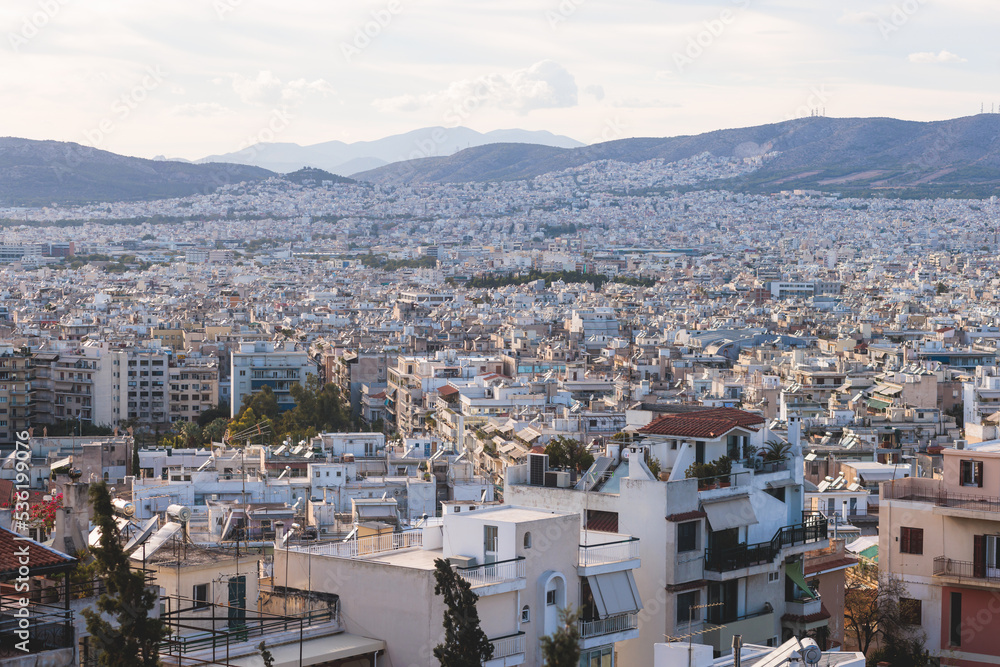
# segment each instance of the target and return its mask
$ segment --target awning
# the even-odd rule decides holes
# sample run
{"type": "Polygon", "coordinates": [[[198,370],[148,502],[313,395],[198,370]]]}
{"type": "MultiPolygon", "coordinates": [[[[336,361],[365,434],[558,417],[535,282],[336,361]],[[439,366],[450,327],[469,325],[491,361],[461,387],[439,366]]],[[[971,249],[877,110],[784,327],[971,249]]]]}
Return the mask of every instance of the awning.
{"type": "Polygon", "coordinates": [[[803,573],[802,561],[797,561],[792,563],[786,564],[786,575],[798,588],[804,592],[809,599],[816,599],[816,596],[807,583],[803,573]]]}
{"type": "MultiPolygon", "coordinates": [[[[303,640],[301,644],[302,666],[310,666],[346,658],[370,656],[376,652],[385,649],[385,641],[344,633],[303,640]]],[[[272,653],[274,667],[290,667],[299,665],[300,647],[299,641],[266,648],[272,653]]],[[[263,664],[259,652],[254,654],[228,660],[230,665],[241,667],[259,667],[263,664]]]]}
{"type": "Polygon", "coordinates": [[[797,486],[798,484],[795,480],[790,478],[780,480],[770,481],[766,483],[766,487],[774,489],[777,488],[797,486]]]}
{"type": "Polygon", "coordinates": [[[634,579],[631,570],[588,576],[587,578],[600,619],[612,616],[639,611],[642,607],[641,599],[634,579]]]}
{"type": "Polygon", "coordinates": [[[50,466],[50,470],[54,472],[63,468],[69,468],[71,464],[71,460],[69,456],[60,460],[53,462],[50,466]]]}
{"type": "Polygon", "coordinates": [[[889,403],[875,399],[868,399],[867,403],[868,407],[874,409],[883,410],[890,406],[890,403],[889,403]]]}
{"type": "Polygon", "coordinates": [[[717,531],[756,524],[758,520],[748,497],[744,496],[737,496],[713,502],[704,502],[703,508],[708,517],[712,530],[717,531]]]}

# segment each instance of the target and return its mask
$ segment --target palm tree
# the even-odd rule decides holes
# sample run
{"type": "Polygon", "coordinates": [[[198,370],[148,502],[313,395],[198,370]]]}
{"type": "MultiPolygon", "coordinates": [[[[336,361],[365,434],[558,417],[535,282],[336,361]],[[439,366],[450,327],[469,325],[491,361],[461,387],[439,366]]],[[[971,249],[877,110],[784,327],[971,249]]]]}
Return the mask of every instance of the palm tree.
{"type": "Polygon", "coordinates": [[[772,461],[777,462],[786,460],[792,448],[791,444],[782,440],[776,439],[769,439],[764,443],[764,447],[760,450],[763,454],[764,461],[772,461]]]}

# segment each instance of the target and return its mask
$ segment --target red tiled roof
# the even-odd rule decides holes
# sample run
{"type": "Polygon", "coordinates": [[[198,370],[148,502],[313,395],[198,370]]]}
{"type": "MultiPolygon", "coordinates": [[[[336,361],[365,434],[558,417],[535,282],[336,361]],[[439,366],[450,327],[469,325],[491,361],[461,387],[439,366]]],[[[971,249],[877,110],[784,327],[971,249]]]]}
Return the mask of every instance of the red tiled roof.
{"type": "Polygon", "coordinates": [[[707,517],[707,513],[703,511],[690,511],[683,513],[673,514],[666,517],[666,520],[673,522],[682,522],[707,517]]]}
{"type": "Polygon", "coordinates": [[[843,557],[824,561],[821,559],[814,559],[810,563],[810,559],[806,559],[804,566],[804,575],[809,575],[852,566],[857,564],[858,559],[847,556],[843,557]]]}
{"type": "Polygon", "coordinates": [[[754,426],[764,423],[764,417],[733,408],[709,408],[704,410],[671,414],[664,414],[639,430],[640,433],[689,437],[718,437],[737,427],[755,430],[754,426]]]}
{"type": "Polygon", "coordinates": [[[825,605],[821,605],[821,611],[805,616],[796,615],[788,613],[782,616],[782,621],[804,623],[811,623],[829,619],[832,615],[826,610],[825,605]]]}
{"type": "Polygon", "coordinates": [[[10,530],[0,527],[0,578],[8,578],[17,574],[21,565],[26,564],[29,568],[31,574],[50,572],[65,568],[75,563],[76,559],[32,540],[25,538],[10,530]],[[22,551],[27,546],[27,555],[22,551]],[[24,559],[28,563],[21,563],[24,559]]]}
{"type": "Polygon", "coordinates": [[[386,391],[382,391],[375,394],[370,395],[369,397],[375,399],[381,398],[385,398],[386,396],[386,391]]]}
{"type": "Polygon", "coordinates": [[[449,385],[445,385],[437,390],[440,396],[447,396],[460,393],[458,389],[453,386],[449,385]]]}

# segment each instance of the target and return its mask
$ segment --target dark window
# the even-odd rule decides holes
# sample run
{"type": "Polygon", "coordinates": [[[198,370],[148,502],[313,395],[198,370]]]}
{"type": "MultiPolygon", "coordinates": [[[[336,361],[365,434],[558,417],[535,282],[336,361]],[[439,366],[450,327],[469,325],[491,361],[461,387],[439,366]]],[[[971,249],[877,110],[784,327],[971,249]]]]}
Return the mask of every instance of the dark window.
{"type": "Polygon", "coordinates": [[[983,461],[964,460],[960,462],[961,482],[962,486],[979,487],[983,487],[983,461]]]}
{"type": "Polygon", "coordinates": [[[700,619],[698,617],[700,609],[691,609],[699,604],[699,591],[690,591],[677,595],[677,623],[694,622],[700,619]]]}
{"type": "Polygon", "coordinates": [[[203,608],[208,606],[208,584],[193,585],[193,591],[192,596],[195,608],[203,608]]]}
{"type": "Polygon", "coordinates": [[[686,552],[696,550],[698,547],[697,543],[698,529],[699,521],[692,521],[678,524],[677,529],[677,552],[686,552]]]}
{"type": "Polygon", "coordinates": [[[949,642],[951,646],[961,646],[962,607],[962,594],[957,592],[952,592],[950,596],[950,637],[949,642]]]}
{"type": "Polygon", "coordinates": [[[901,527],[900,544],[900,552],[905,553],[919,555],[923,555],[923,529],[908,527],[901,527]]]}
{"type": "Polygon", "coordinates": [[[901,622],[906,625],[921,625],[922,615],[922,604],[921,600],[901,597],[899,602],[900,616],[901,622]]]}
{"type": "Polygon", "coordinates": [[[546,592],[546,604],[550,606],[552,605],[556,605],[556,590],[550,590],[546,592]]]}

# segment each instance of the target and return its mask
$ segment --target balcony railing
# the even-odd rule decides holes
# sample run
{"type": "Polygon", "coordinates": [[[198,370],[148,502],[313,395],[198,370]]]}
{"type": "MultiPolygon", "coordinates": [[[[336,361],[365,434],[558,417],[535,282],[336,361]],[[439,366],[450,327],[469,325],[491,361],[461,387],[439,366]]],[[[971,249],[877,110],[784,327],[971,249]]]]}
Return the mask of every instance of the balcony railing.
{"type": "Polygon", "coordinates": [[[706,569],[717,572],[727,572],[761,564],[773,562],[778,556],[783,548],[822,541],[828,538],[828,524],[826,520],[816,517],[812,517],[803,523],[783,527],[777,531],[771,541],[753,544],[743,544],[727,548],[711,548],[706,550],[706,569]]]}
{"type": "Polygon", "coordinates": [[[611,616],[607,618],[588,621],[579,621],[579,631],[581,638],[587,638],[608,635],[631,630],[637,629],[638,625],[638,612],[632,612],[611,616]]]}
{"type": "Polygon", "coordinates": [[[625,540],[601,544],[579,546],[579,566],[585,567],[625,561],[639,558],[639,538],[632,537],[625,540]]]}
{"type": "Polygon", "coordinates": [[[948,576],[957,578],[1000,583],[1000,568],[987,567],[985,563],[977,567],[977,563],[966,561],[960,561],[942,556],[934,558],[933,567],[933,576],[948,576]]]}
{"type": "Polygon", "coordinates": [[[0,606],[0,635],[6,639],[0,644],[0,659],[26,655],[25,652],[14,645],[21,641],[19,633],[26,633],[28,654],[32,654],[73,647],[75,639],[73,624],[73,612],[47,605],[33,604],[22,608],[18,602],[11,600],[4,600],[0,606]],[[23,609],[27,609],[28,615],[22,618],[14,615],[23,609]]]}
{"type": "Polygon", "coordinates": [[[525,578],[525,560],[523,556],[518,558],[475,566],[456,568],[460,576],[471,584],[473,588],[492,585],[525,578]]]}
{"type": "Polygon", "coordinates": [[[374,554],[423,546],[423,530],[397,532],[365,537],[341,542],[331,542],[306,546],[299,546],[289,547],[289,551],[308,553],[316,555],[346,558],[354,558],[363,557],[374,554]]]}
{"type": "Polygon", "coordinates": [[[935,492],[934,488],[922,488],[909,484],[883,484],[882,489],[882,499],[911,501],[931,503],[938,506],[989,512],[1000,512],[1000,498],[988,497],[949,492],[942,489],[935,492]]]}
{"type": "Polygon", "coordinates": [[[490,659],[500,659],[523,653],[525,652],[525,633],[519,631],[518,633],[490,640],[493,650],[490,659]]]}

